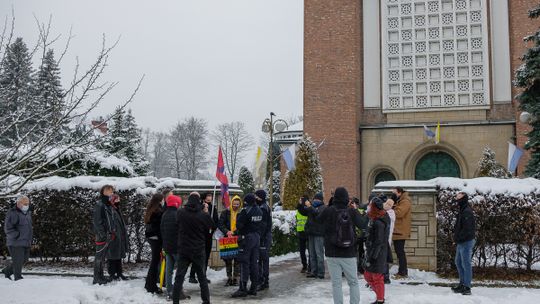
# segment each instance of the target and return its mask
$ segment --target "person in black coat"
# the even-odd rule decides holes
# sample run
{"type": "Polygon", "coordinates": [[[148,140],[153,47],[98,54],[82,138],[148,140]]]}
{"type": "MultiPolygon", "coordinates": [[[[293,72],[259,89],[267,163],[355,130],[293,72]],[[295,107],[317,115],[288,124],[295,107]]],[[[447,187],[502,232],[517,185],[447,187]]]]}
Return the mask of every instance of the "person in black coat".
{"type": "Polygon", "coordinates": [[[316,220],[318,216],[326,207],[323,201],[323,193],[321,192],[314,195],[313,202],[306,201],[299,206],[298,211],[303,215],[308,217],[305,227],[305,230],[308,237],[308,250],[310,259],[311,271],[306,277],[324,279],[325,275],[324,256],[324,223],[316,220]]]}
{"type": "MultiPolygon", "coordinates": [[[[201,203],[204,209],[205,203],[208,207],[209,213],[214,223],[215,227],[217,227],[219,220],[219,215],[216,206],[213,206],[213,202],[214,196],[212,193],[205,193],[201,199],[202,199],[201,203]]],[[[208,268],[209,261],[211,254],[213,242],[213,236],[215,228],[207,233],[205,248],[206,263],[205,270],[208,268]]],[[[199,283],[195,277],[195,272],[193,268],[191,268],[189,282],[194,284],[199,283]]],[[[210,280],[207,279],[208,283],[211,283],[210,280]]]]}
{"type": "Polygon", "coordinates": [[[104,185],[100,191],[100,198],[94,207],[93,218],[93,229],[95,236],[96,254],[95,252],[94,267],[93,284],[100,284],[98,285],[106,284],[111,281],[111,278],[106,278],[104,275],[104,265],[107,257],[110,244],[114,236],[116,230],[113,220],[113,213],[112,206],[110,202],[114,198],[114,187],[111,185],[104,185]]]}
{"type": "Polygon", "coordinates": [[[270,252],[272,244],[272,213],[271,209],[266,200],[267,196],[266,191],[261,189],[256,191],[255,194],[257,203],[263,214],[261,226],[261,237],[259,259],[259,281],[258,292],[269,288],[269,266],[270,252]]]}
{"type": "Polygon", "coordinates": [[[456,293],[460,293],[464,295],[471,295],[472,269],[472,255],[475,242],[475,236],[476,228],[474,212],[468,202],[468,195],[463,192],[459,192],[456,196],[456,204],[459,209],[455,225],[454,236],[454,242],[457,244],[455,262],[459,274],[460,282],[458,286],[452,287],[452,290],[456,293]]]}
{"type": "Polygon", "coordinates": [[[180,299],[184,299],[188,298],[183,292],[183,284],[187,270],[191,264],[199,279],[199,283],[201,290],[201,297],[204,304],[210,304],[210,297],[208,285],[206,278],[206,259],[205,248],[208,231],[215,230],[216,226],[209,213],[208,207],[202,208],[199,195],[194,193],[189,196],[184,208],[180,209],[177,214],[178,238],[178,264],[173,291],[173,304],[178,304],[180,299]]]}
{"type": "Polygon", "coordinates": [[[342,280],[342,274],[344,274],[350,289],[351,303],[359,303],[360,297],[357,273],[357,252],[355,227],[361,229],[365,229],[366,224],[363,220],[358,211],[352,208],[348,192],[345,188],[340,187],[335,190],[332,201],[333,205],[326,208],[320,213],[316,220],[324,224],[324,236],[325,254],[327,258],[327,263],[332,282],[334,303],[343,303],[342,280]]]}
{"type": "Polygon", "coordinates": [[[151,259],[145,283],[145,289],[151,293],[161,293],[161,289],[157,287],[159,280],[159,266],[162,247],[161,231],[160,228],[162,214],[163,194],[154,194],[149,202],[144,216],[145,228],[145,235],[146,239],[150,245],[151,251],[151,259]]]}
{"type": "Polygon", "coordinates": [[[238,235],[239,254],[238,259],[241,264],[241,279],[238,290],[231,296],[234,298],[246,297],[248,295],[256,295],[257,293],[259,278],[258,262],[260,250],[260,235],[262,228],[262,220],[263,214],[256,202],[256,198],[254,194],[250,193],[244,197],[245,206],[237,217],[237,228],[236,235],[238,235]],[[251,278],[251,285],[249,291],[247,288],[247,282],[251,278]]]}
{"type": "Polygon", "coordinates": [[[378,300],[374,303],[384,303],[384,294],[385,290],[384,279],[384,274],[386,271],[387,263],[390,262],[388,253],[389,249],[390,221],[389,217],[384,209],[384,204],[386,201],[386,197],[382,196],[373,199],[368,208],[368,216],[370,220],[367,231],[365,262],[366,266],[364,276],[369,285],[376,294],[378,300]]]}
{"type": "Polygon", "coordinates": [[[118,195],[114,195],[110,202],[112,214],[112,220],[114,227],[114,229],[107,253],[108,271],[110,278],[114,280],[129,280],[123,273],[122,260],[126,255],[129,250],[129,241],[125,224],[125,222],[121,213],[120,204],[120,199],[118,195]]]}
{"type": "Polygon", "coordinates": [[[173,276],[174,268],[178,261],[178,236],[177,213],[178,209],[182,205],[182,201],[180,197],[175,195],[169,195],[166,200],[166,208],[162,216],[160,230],[161,228],[161,235],[163,243],[162,245],[166,261],[166,270],[165,277],[167,294],[170,299],[172,299],[173,291],[173,276]]]}

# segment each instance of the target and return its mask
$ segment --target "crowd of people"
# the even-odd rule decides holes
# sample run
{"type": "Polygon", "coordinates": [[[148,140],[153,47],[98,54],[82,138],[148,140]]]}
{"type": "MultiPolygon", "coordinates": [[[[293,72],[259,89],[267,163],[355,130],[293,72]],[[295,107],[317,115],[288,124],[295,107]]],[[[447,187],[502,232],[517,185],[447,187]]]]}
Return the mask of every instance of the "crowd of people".
{"type": "MultiPolygon", "coordinates": [[[[238,290],[230,295],[234,298],[243,298],[269,288],[269,259],[272,242],[272,211],[266,200],[266,192],[262,190],[246,194],[243,198],[234,196],[229,207],[218,215],[218,208],[214,206],[212,193],[201,195],[196,192],[191,193],[185,203],[169,189],[151,196],[144,217],[146,238],[151,248],[151,259],[144,288],[151,293],[164,293],[160,287],[160,274],[164,276],[164,283],[167,296],[175,304],[190,297],[183,292],[184,281],[190,267],[189,282],[200,284],[202,303],[210,303],[209,281],[206,275],[215,232],[225,237],[238,237],[238,254],[223,258],[226,266],[227,281],[224,286],[238,286],[238,290]],[[165,260],[165,270],[160,270],[160,263],[165,260]]],[[[331,198],[326,203],[322,193],[300,198],[297,206],[296,225],[302,266],[301,271],[308,278],[325,279],[325,261],[331,278],[334,303],[343,303],[342,278],[346,279],[350,289],[350,303],[359,304],[360,298],[358,273],[362,274],[365,280],[376,296],[375,304],[385,302],[385,285],[390,283],[389,264],[393,262],[392,247],[395,252],[398,264],[398,271],[393,278],[398,279],[408,277],[408,271],[405,243],[411,234],[412,203],[408,193],[400,187],[395,187],[390,196],[379,194],[370,195],[367,203],[363,204],[356,198],[350,198],[346,189],[341,187],[332,192],[331,198]]],[[[122,260],[129,251],[129,240],[119,204],[121,200],[110,184],[101,187],[100,198],[96,203],[93,214],[93,228],[95,235],[95,251],[93,284],[106,284],[114,280],[128,280],[123,271],[122,260]],[[105,264],[109,275],[104,275],[105,264]]],[[[6,215],[4,229],[11,261],[2,271],[7,279],[22,280],[22,268],[29,258],[33,234],[29,198],[21,195],[6,215]]],[[[472,254],[475,241],[475,218],[466,193],[461,192],[456,195],[455,202],[458,210],[454,233],[454,240],[457,246],[455,261],[459,276],[459,284],[451,288],[453,292],[465,295],[471,295],[472,267],[472,254]]]]}
{"type": "MultiPolygon", "coordinates": [[[[395,252],[398,264],[398,272],[394,275],[395,279],[408,278],[408,270],[405,243],[411,236],[412,204],[408,193],[402,187],[394,187],[390,196],[383,194],[370,194],[367,204],[361,204],[358,198],[349,198],[346,188],[337,188],[328,202],[324,202],[322,193],[315,194],[311,201],[308,196],[301,197],[297,206],[296,225],[302,268],[300,273],[305,273],[307,278],[325,279],[325,256],[332,283],[333,297],[334,303],[343,303],[342,278],[345,277],[350,289],[350,304],[356,304],[360,301],[358,273],[362,275],[368,286],[375,294],[377,300],[371,304],[385,303],[385,285],[390,284],[390,266],[393,262],[392,247],[395,252]]],[[[467,193],[459,192],[455,199],[458,211],[454,239],[457,246],[456,261],[460,282],[457,286],[451,287],[452,291],[465,295],[471,295],[472,268],[471,264],[475,230],[474,214],[468,202],[467,193]]]]}

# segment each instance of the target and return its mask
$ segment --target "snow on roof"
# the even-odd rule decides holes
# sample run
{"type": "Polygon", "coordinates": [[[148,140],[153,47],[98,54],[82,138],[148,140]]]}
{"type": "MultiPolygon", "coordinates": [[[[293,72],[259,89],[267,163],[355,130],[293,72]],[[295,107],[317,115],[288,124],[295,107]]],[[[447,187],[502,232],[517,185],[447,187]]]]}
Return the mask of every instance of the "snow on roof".
{"type": "Polygon", "coordinates": [[[303,121],[301,121],[297,123],[288,127],[286,131],[303,131],[303,121]]]}
{"type": "MultiPolygon", "coordinates": [[[[150,176],[133,177],[129,178],[121,177],[82,176],[69,178],[53,176],[30,182],[23,188],[30,191],[46,189],[64,191],[77,187],[86,189],[90,189],[98,191],[101,187],[107,184],[113,185],[117,191],[121,191],[134,189],[141,194],[148,194],[153,192],[157,189],[168,188],[177,188],[206,187],[210,188],[217,187],[219,191],[219,183],[214,181],[206,180],[185,180],[173,178],[158,178],[150,176]]],[[[239,188],[238,184],[230,184],[229,188],[239,188]]]]}
{"type": "Polygon", "coordinates": [[[405,190],[417,188],[430,188],[453,189],[459,191],[463,191],[471,195],[478,193],[488,194],[526,194],[535,193],[540,194],[540,180],[532,178],[518,179],[502,179],[487,177],[483,177],[471,179],[464,179],[445,177],[441,177],[426,181],[416,181],[410,180],[381,182],[376,185],[375,189],[390,188],[398,186],[403,187],[405,190]]]}

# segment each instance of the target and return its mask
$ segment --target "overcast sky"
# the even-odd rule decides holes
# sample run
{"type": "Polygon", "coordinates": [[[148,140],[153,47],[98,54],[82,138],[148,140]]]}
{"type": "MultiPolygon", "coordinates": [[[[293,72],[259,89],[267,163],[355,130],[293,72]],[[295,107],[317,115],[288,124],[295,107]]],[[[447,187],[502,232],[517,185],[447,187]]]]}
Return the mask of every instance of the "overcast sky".
{"type": "MultiPolygon", "coordinates": [[[[191,115],[207,119],[211,129],[220,123],[238,120],[244,121],[258,142],[261,123],[271,110],[283,118],[302,114],[303,68],[303,0],[178,0],[153,1],[129,0],[0,0],[0,16],[10,15],[11,7],[15,10],[17,36],[22,36],[30,46],[38,39],[34,14],[43,21],[53,16],[53,33],[63,33],[65,38],[71,26],[76,37],[72,40],[71,47],[62,64],[64,81],[68,81],[77,55],[84,66],[95,60],[104,33],[111,42],[120,36],[120,42],[110,58],[110,66],[104,79],[121,82],[97,111],[96,115],[107,114],[128,97],[142,74],[146,75],[144,84],[131,107],[140,127],[166,131],[177,121],[191,115]]],[[[61,40],[56,46],[59,51],[63,46],[61,40]]]]}

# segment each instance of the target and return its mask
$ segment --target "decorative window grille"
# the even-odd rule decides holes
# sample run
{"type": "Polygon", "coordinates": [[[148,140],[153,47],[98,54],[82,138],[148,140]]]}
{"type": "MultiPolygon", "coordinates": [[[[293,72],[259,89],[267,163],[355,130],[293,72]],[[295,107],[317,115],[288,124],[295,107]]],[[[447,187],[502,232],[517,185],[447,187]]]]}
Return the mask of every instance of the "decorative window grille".
{"type": "Polygon", "coordinates": [[[487,15],[487,7],[486,0],[381,0],[382,10],[382,49],[386,58],[383,62],[383,94],[385,111],[452,109],[459,107],[486,107],[489,103],[489,81],[487,15]]]}

